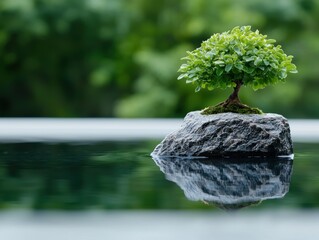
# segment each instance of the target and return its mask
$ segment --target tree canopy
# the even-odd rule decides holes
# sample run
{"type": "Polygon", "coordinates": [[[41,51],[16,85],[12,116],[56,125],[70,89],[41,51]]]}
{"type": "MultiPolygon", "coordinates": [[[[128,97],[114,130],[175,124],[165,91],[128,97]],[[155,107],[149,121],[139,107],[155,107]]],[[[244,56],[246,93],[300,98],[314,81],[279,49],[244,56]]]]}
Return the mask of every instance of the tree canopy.
{"type": "Polygon", "coordinates": [[[293,56],[285,54],[280,45],[274,45],[275,39],[267,39],[267,36],[260,34],[258,30],[252,31],[250,26],[234,27],[231,31],[215,34],[201,44],[201,46],[193,51],[188,51],[187,56],[182,58],[188,62],[181,65],[179,71],[182,74],[177,79],[186,79],[186,83],[192,83],[197,85],[196,92],[202,88],[206,88],[210,90],[217,88],[235,87],[237,84],[250,86],[255,90],[262,88],[268,85],[276,83],[280,81],[284,81],[288,73],[297,73],[296,67],[292,62],[293,56]]]}
{"type": "Polygon", "coordinates": [[[250,26],[234,27],[231,31],[215,34],[201,44],[201,46],[193,51],[188,51],[187,56],[181,59],[187,60],[186,64],[182,64],[179,70],[181,74],[178,79],[186,79],[186,83],[192,83],[197,85],[195,92],[199,91],[203,88],[212,89],[219,88],[234,87],[234,91],[227,100],[215,106],[204,109],[203,114],[210,114],[228,112],[255,114],[259,114],[263,112],[256,108],[252,108],[240,102],[238,94],[241,86],[246,85],[250,86],[255,90],[262,88],[268,85],[276,83],[280,81],[284,81],[288,73],[297,73],[296,67],[292,62],[293,56],[287,56],[282,49],[280,45],[275,46],[275,39],[267,39],[267,36],[260,34],[258,30],[253,32],[250,26]]]}

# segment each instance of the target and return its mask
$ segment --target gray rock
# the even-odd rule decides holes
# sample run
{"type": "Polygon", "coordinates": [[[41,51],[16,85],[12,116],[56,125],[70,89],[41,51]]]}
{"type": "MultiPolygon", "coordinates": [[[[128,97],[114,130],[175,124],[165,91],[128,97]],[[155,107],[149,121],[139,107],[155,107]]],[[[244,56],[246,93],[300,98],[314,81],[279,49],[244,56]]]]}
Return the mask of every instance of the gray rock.
{"type": "Polygon", "coordinates": [[[205,156],[209,157],[214,156],[270,156],[289,155],[293,153],[293,149],[292,144],[289,125],[287,119],[280,115],[276,114],[265,114],[261,115],[253,114],[243,114],[227,113],[208,115],[203,115],[198,111],[187,113],[181,128],[181,129],[168,135],[155,149],[152,154],[163,156],[205,156]]]}
{"type": "Polygon", "coordinates": [[[208,203],[212,203],[223,209],[236,209],[255,204],[267,199],[282,198],[289,190],[293,162],[291,158],[250,158],[243,158],[239,159],[229,158],[199,159],[189,158],[185,159],[177,157],[169,157],[153,156],[154,160],[168,180],[175,182],[184,192],[185,196],[190,200],[195,201],[202,201],[208,203]]]}

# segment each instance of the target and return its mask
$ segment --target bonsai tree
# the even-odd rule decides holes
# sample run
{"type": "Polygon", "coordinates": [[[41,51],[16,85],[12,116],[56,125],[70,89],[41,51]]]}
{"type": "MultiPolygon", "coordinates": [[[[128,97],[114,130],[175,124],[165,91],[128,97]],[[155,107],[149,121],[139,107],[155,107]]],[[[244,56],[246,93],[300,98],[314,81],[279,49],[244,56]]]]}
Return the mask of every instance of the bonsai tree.
{"type": "Polygon", "coordinates": [[[273,45],[276,41],[272,39],[267,39],[267,36],[259,33],[259,31],[252,31],[250,26],[234,27],[231,31],[215,34],[201,44],[201,46],[193,51],[187,52],[187,56],[181,59],[188,61],[184,64],[183,63],[178,71],[181,73],[177,80],[185,79],[187,83],[191,83],[196,85],[196,93],[204,88],[211,90],[218,88],[223,88],[232,87],[234,90],[227,100],[215,106],[204,109],[203,114],[209,114],[225,112],[250,113],[262,113],[259,109],[249,107],[240,102],[238,94],[241,86],[249,86],[256,90],[278,82],[284,82],[288,73],[297,73],[296,67],[292,62],[293,56],[287,56],[282,50],[280,45],[273,45]]]}

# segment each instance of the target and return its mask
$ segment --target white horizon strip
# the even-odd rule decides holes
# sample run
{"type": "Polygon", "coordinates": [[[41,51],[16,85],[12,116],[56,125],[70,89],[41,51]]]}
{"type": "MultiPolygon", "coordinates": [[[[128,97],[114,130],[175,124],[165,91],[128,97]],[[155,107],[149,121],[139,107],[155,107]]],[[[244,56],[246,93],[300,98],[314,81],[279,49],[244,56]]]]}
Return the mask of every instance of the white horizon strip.
{"type": "Polygon", "coordinates": [[[227,213],[219,211],[147,211],[138,211],[134,210],[126,211],[107,210],[103,211],[64,212],[44,211],[40,212],[34,211],[2,211],[0,214],[0,237],[4,240],[71,240],[86,240],[90,239],[99,240],[164,240],[192,240],[196,239],[241,240],[245,239],[272,240],[302,240],[316,239],[319,234],[318,221],[319,223],[319,212],[317,209],[305,210],[294,210],[270,209],[272,210],[254,211],[244,211],[232,213],[227,213]]]}
{"type": "MultiPolygon", "coordinates": [[[[184,119],[128,119],[106,118],[0,118],[0,142],[45,142],[102,141],[148,140],[149,139],[162,139],[168,134],[179,129],[184,119]]],[[[292,138],[294,142],[319,142],[319,120],[299,119],[291,119],[289,122],[291,130],[292,138]]]]}

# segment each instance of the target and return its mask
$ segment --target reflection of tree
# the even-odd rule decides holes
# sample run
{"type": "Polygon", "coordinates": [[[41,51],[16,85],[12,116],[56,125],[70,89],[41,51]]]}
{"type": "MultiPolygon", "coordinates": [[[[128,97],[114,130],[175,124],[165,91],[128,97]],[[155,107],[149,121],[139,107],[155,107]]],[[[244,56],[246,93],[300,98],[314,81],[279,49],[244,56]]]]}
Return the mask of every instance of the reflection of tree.
{"type": "Polygon", "coordinates": [[[153,159],[164,173],[167,179],[174,182],[180,186],[188,199],[195,201],[200,200],[207,203],[213,203],[220,208],[229,209],[236,209],[259,203],[263,200],[268,199],[281,198],[288,192],[292,170],[292,159],[288,158],[228,158],[216,158],[212,159],[194,158],[165,157],[159,156],[153,156],[153,159]]]}

